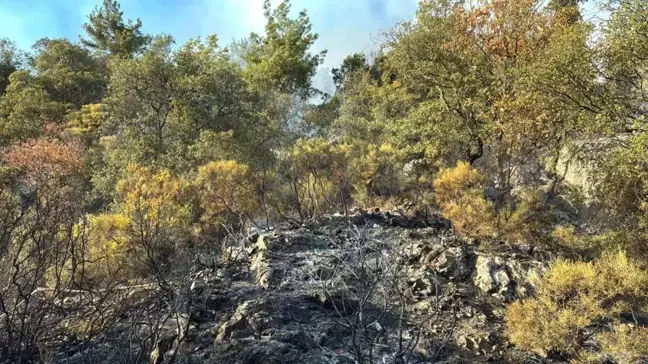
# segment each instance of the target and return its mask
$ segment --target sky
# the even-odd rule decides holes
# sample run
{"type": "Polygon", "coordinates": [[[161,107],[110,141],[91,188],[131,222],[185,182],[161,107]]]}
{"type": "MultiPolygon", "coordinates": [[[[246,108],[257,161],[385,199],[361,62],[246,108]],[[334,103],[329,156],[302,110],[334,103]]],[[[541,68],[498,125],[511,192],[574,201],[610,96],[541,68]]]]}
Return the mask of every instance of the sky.
{"type": "MultiPolygon", "coordinates": [[[[292,10],[296,13],[305,8],[313,24],[313,30],[321,36],[314,46],[314,51],[328,50],[327,56],[314,80],[315,86],[328,92],[332,91],[333,85],[329,69],[338,66],[349,53],[374,51],[382,33],[400,21],[412,19],[415,14],[418,0],[292,0],[292,10]]],[[[237,39],[245,38],[252,32],[263,32],[265,21],[262,8],[263,0],[120,0],[125,19],[141,19],[145,33],[157,34],[164,33],[174,36],[178,45],[194,37],[217,34],[222,45],[226,45],[237,39]]],[[[82,26],[91,12],[102,0],[0,0],[0,38],[9,38],[25,49],[29,49],[34,42],[43,37],[55,38],[64,37],[76,40],[83,31],[82,26]]],[[[273,0],[274,5],[281,0],[273,0]]]]}
{"type": "MultiPolygon", "coordinates": [[[[294,14],[305,8],[313,24],[313,29],[320,37],[314,46],[314,51],[328,50],[327,56],[314,79],[314,86],[331,94],[334,88],[329,70],[339,65],[346,56],[352,53],[375,51],[383,33],[401,21],[414,18],[418,0],[292,0],[294,14]]],[[[179,45],[191,38],[217,34],[223,46],[235,40],[247,37],[252,32],[263,32],[265,21],[262,8],[263,0],[120,0],[125,19],[142,19],[144,32],[152,34],[168,34],[174,36],[179,45]]],[[[36,40],[44,37],[55,38],[65,37],[76,40],[83,31],[81,26],[87,21],[87,15],[103,0],[0,0],[0,38],[9,38],[27,51],[36,40]]],[[[591,6],[586,5],[586,16],[593,14],[591,6]]],[[[271,0],[275,6],[282,0],[271,0]]]]}

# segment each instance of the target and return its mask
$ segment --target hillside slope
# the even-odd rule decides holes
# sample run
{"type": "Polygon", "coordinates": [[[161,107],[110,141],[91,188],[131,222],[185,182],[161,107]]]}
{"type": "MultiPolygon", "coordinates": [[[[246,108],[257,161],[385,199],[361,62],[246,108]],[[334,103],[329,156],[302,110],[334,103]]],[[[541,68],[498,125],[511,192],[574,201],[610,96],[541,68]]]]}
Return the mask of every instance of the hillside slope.
{"type": "MultiPolygon", "coordinates": [[[[526,363],[551,362],[516,350],[505,341],[503,320],[505,303],[531,292],[533,277],[539,275],[545,267],[542,254],[530,246],[480,249],[456,239],[449,229],[448,222],[436,216],[430,219],[412,218],[389,212],[357,213],[349,218],[340,215],[328,216],[305,226],[282,225],[272,231],[253,235],[228,251],[229,263],[219,267],[194,266],[189,301],[181,313],[164,322],[152,360],[158,363],[174,360],[179,363],[391,363],[440,362],[445,363],[526,363]]],[[[108,345],[103,360],[117,360],[116,351],[108,345]]],[[[87,357],[82,351],[60,361],[87,357]]],[[[127,314],[118,332],[130,321],[127,314]]]]}

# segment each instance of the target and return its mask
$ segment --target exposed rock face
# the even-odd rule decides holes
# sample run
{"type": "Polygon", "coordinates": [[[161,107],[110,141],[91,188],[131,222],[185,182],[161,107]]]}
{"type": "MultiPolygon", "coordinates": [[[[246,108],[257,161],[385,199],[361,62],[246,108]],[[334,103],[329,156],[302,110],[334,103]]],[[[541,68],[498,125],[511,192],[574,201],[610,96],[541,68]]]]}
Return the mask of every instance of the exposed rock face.
{"type": "Polygon", "coordinates": [[[307,226],[298,227],[280,226],[274,231],[245,239],[232,266],[203,270],[196,273],[190,282],[192,312],[169,324],[164,337],[174,337],[170,342],[159,342],[151,358],[155,360],[177,354],[178,362],[225,363],[356,363],[364,335],[370,335],[372,345],[371,362],[365,352],[364,363],[403,363],[402,358],[409,355],[409,362],[466,363],[541,363],[546,360],[517,351],[505,342],[503,317],[505,305],[509,300],[531,294],[535,277],[540,275],[545,266],[532,257],[533,248],[511,251],[485,252],[454,237],[447,222],[435,215],[426,220],[385,212],[372,212],[346,217],[339,215],[326,217],[307,226]],[[354,270],[347,266],[355,262],[345,259],[354,254],[365,258],[366,269],[354,270]],[[362,290],[361,280],[375,291],[365,303],[362,294],[350,295],[350,290],[362,290]],[[393,283],[373,287],[372,280],[388,280],[391,274],[399,274],[393,283]],[[384,301],[384,286],[399,293],[384,301]],[[399,341],[412,348],[406,355],[399,351],[399,341]],[[390,263],[374,269],[378,261],[390,263]],[[364,306],[362,320],[356,313],[364,306]]]}
{"type": "Polygon", "coordinates": [[[576,141],[570,145],[564,147],[560,152],[558,160],[555,167],[557,173],[563,181],[573,187],[577,188],[588,198],[593,198],[595,185],[594,184],[593,173],[598,160],[611,150],[622,145],[630,136],[629,134],[620,136],[613,138],[602,138],[576,141]]]}
{"type": "Polygon", "coordinates": [[[269,261],[270,252],[268,248],[268,244],[266,241],[266,236],[260,235],[258,239],[253,251],[250,265],[250,269],[254,277],[255,282],[264,288],[269,288],[271,278],[272,274],[272,270],[269,261]]]}
{"type": "Polygon", "coordinates": [[[437,270],[438,272],[452,280],[462,280],[471,274],[472,268],[468,252],[462,247],[451,247],[444,251],[434,260],[433,265],[437,270]]]}
{"type": "Polygon", "coordinates": [[[175,335],[171,336],[167,336],[157,341],[155,348],[151,354],[151,360],[152,364],[163,364],[165,360],[165,356],[166,354],[172,346],[174,341],[176,337],[175,335]]]}
{"type": "Polygon", "coordinates": [[[509,295],[512,288],[511,285],[511,281],[506,271],[506,267],[504,262],[500,257],[493,258],[481,256],[477,256],[475,274],[473,280],[474,284],[485,293],[498,295],[498,298],[503,298],[509,295]]]}
{"type": "Polygon", "coordinates": [[[497,256],[478,255],[476,260],[475,269],[473,276],[473,284],[485,293],[502,300],[509,300],[514,298],[527,296],[533,291],[535,284],[545,266],[538,262],[527,263],[525,267],[520,261],[513,259],[507,259],[497,256]]]}
{"type": "Polygon", "coordinates": [[[232,316],[228,321],[220,326],[218,333],[216,337],[216,341],[222,341],[227,339],[231,339],[239,337],[245,337],[240,333],[248,329],[248,317],[251,306],[251,302],[247,301],[237,308],[236,312],[232,316]]]}

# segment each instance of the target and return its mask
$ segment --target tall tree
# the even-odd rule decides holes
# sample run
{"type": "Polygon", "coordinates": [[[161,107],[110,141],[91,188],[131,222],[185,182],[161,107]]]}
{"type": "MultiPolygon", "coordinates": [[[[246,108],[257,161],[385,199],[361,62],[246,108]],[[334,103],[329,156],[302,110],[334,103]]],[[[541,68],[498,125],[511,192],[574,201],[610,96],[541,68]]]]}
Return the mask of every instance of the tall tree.
{"type": "Polygon", "coordinates": [[[607,148],[605,155],[601,159],[596,178],[596,193],[606,210],[605,219],[601,225],[611,228],[619,235],[616,243],[631,250],[636,249],[643,257],[647,256],[646,241],[648,234],[648,216],[647,211],[648,187],[648,131],[646,127],[648,123],[648,27],[648,4],[640,0],[609,0],[605,6],[611,11],[610,20],[605,26],[602,33],[603,37],[597,48],[600,58],[598,63],[599,88],[603,89],[604,98],[593,98],[600,118],[611,119],[615,131],[629,131],[629,133],[619,133],[622,143],[611,144],[617,148],[607,148]]]}
{"type": "Polygon", "coordinates": [[[636,121],[646,122],[645,116],[648,103],[648,55],[648,5],[645,1],[637,0],[610,0],[606,7],[612,12],[609,22],[603,31],[604,38],[600,45],[602,70],[602,75],[606,80],[611,92],[614,97],[611,104],[611,111],[620,122],[636,121]]]}
{"type": "Polygon", "coordinates": [[[24,55],[19,51],[14,43],[8,39],[4,38],[0,40],[0,95],[4,94],[9,84],[9,76],[14,72],[20,68],[24,61],[24,55]]]}
{"type": "Polygon", "coordinates": [[[134,23],[129,19],[126,23],[123,18],[123,13],[118,2],[113,0],[104,0],[101,8],[97,8],[88,16],[89,22],[82,26],[90,39],[81,39],[82,43],[88,47],[97,51],[123,57],[129,58],[142,51],[151,40],[149,36],[144,35],[141,31],[142,23],[139,18],[134,23]]]}
{"type": "Polygon", "coordinates": [[[65,39],[42,39],[35,44],[36,56],[34,60],[34,67],[37,81],[54,100],[70,105],[77,109],[83,105],[100,102],[106,90],[107,78],[104,67],[85,49],[65,39]]]}
{"type": "Polygon", "coordinates": [[[593,59],[587,51],[587,38],[591,29],[565,13],[575,11],[574,7],[546,8],[538,0],[506,1],[501,0],[481,1],[469,7],[459,1],[425,0],[420,3],[415,22],[405,22],[393,31],[385,47],[386,55],[378,81],[365,71],[365,76],[347,87],[338,124],[343,132],[350,132],[361,138],[379,138],[396,143],[411,157],[452,164],[458,159],[474,162],[483,154],[487,144],[503,175],[496,181],[506,185],[512,166],[521,163],[523,158],[532,158],[563,141],[562,135],[579,129],[575,122],[581,121],[580,108],[574,108],[569,98],[580,101],[594,78],[589,62],[593,59]]]}
{"type": "Polygon", "coordinates": [[[369,68],[365,55],[361,53],[356,53],[346,57],[343,61],[339,68],[332,69],[333,79],[335,85],[337,90],[340,90],[349,76],[354,73],[363,70],[368,70],[369,68]]]}
{"type": "MultiPolygon", "coordinates": [[[[175,107],[176,116],[173,127],[184,137],[184,144],[191,144],[193,149],[200,154],[206,152],[203,147],[195,144],[197,140],[205,141],[214,137],[218,140],[225,132],[235,141],[231,146],[237,150],[237,155],[221,155],[220,158],[234,158],[251,164],[251,159],[260,159],[267,158],[271,143],[278,130],[277,126],[267,115],[266,101],[257,90],[251,89],[245,79],[243,70],[240,65],[233,61],[228,51],[218,46],[217,36],[210,36],[203,43],[199,40],[191,40],[173,55],[176,68],[176,79],[178,91],[175,107]]],[[[206,145],[208,149],[214,150],[213,146],[206,145]]]]}
{"type": "Polygon", "coordinates": [[[175,81],[175,67],[172,61],[172,54],[171,47],[174,39],[167,37],[160,37],[155,39],[152,46],[139,59],[112,59],[110,66],[111,73],[109,103],[113,112],[110,119],[113,129],[109,132],[121,133],[137,139],[142,153],[152,160],[166,152],[170,135],[169,131],[173,109],[173,103],[177,89],[175,81]]]}
{"type": "Polygon", "coordinates": [[[27,71],[23,70],[12,73],[9,79],[10,83],[5,94],[0,99],[0,146],[5,146],[12,143],[35,137],[41,134],[46,123],[55,123],[64,121],[65,109],[63,104],[53,101],[48,94],[27,71]]]}
{"type": "Polygon", "coordinates": [[[274,9],[272,9],[270,0],[264,0],[264,11],[267,22],[264,35],[252,34],[248,40],[244,42],[242,59],[247,63],[246,73],[251,82],[261,88],[270,88],[282,92],[296,95],[305,100],[313,95],[312,80],[326,53],[325,51],[315,54],[310,53],[310,49],[319,36],[312,32],[312,25],[305,10],[300,12],[296,20],[290,17],[291,4],[289,0],[285,0],[274,9]]]}

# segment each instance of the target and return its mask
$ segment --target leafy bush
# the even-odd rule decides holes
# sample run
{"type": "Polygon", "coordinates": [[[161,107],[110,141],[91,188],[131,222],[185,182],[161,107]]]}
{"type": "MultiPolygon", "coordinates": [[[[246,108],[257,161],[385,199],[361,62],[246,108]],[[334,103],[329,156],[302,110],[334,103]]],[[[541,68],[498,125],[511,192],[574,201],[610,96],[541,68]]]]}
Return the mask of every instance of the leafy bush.
{"type": "Polygon", "coordinates": [[[241,164],[233,160],[215,161],[199,167],[195,183],[200,201],[200,205],[204,211],[203,221],[214,223],[227,216],[249,216],[254,213],[257,207],[256,190],[255,182],[246,165],[241,164]]]}
{"type": "Polygon", "coordinates": [[[274,204],[278,210],[286,210],[297,213],[302,220],[314,217],[330,211],[335,208],[348,208],[350,204],[353,190],[353,179],[358,176],[358,167],[354,162],[354,155],[358,150],[347,144],[335,145],[323,139],[313,139],[309,140],[299,139],[291,150],[281,160],[277,173],[281,180],[282,186],[276,191],[277,195],[274,204]]]}
{"type": "Polygon", "coordinates": [[[488,179],[486,175],[475,169],[471,168],[468,163],[460,161],[455,168],[442,169],[434,181],[435,198],[444,216],[452,222],[455,229],[459,234],[466,237],[489,238],[498,238],[510,243],[539,242],[546,237],[546,233],[554,222],[554,216],[545,203],[541,192],[523,188],[517,195],[509,196],[502,206],[497,206],[492,202],[486,199],[484,193],[488,179]]]}
{"type": "Polygon", "coordinates": [[[353,199],[356,204],[371,205],[383,205],[387,203],[385,200],[402,198],[404,193],[404,179],[402,175],[402,165],[399,154],[392,146],[387,144],[377,145],[370,144],[360,149],[362,153],[356,153],[355,159],[351,161],[350,165],[357,168],[358,172],[349,171],[349,175],[354,175],[353,182],[354,188],[353,199]]]}
{"type": "Polygon", "coordinates": [[[648,236],[648,176],[648,150],[646,146],[648,142],[648,133],[643,132],[633,136],[620,147],[610,148],[607,153],[599,162],[593,176],[595,196],[601,207],[601,212],[591,225],[596,228],[599,235],[593,242],[597,247],[610,248],[621,248],[636,256],[648,257],[645,241],[648,236]]]}
{"type": "Polygon", "coordinates": [[[87,278],[95,282],[107,278],[127,277],[133,275],[133,268],[137,266],[137,262],[128,260],[128,255],[131,248],[132,250],[130,235],[133,233],[132,228],[133,221],[128,217],[120,214],[107,214],[91,215],[88,222],[90,230],[88,238],[88,251],[89,263],[87,269],[87,278]],[[131,266],[127,267],[130,262],[131,266]]]}
{"type": "Polygon", "coordinates": [[[72,134],[79,135],[92,134],[97,132],[100,127],[104,124],[109,115],[108,109],[105,104],[88,104],[82,106],[80,110],[75,110],[68,115],[68,119],[67,128],[72,134]]]}
{"type": "MultiPolygon", "coordinates": [[[[602,352],[616,359],[617,363],[622,364],[627,364],[636,363],[643,358],[644,360],[648,351],[648,329],[644,327],[639,327],[629,324],[621,324],[613,329],[613,331],[607,332],[600,334],[599,338],[602,348],[602,352]]],[[[599,359],[595,354],[593,358],[587,358],[593,361],[599,359]]]]}
{"type": "Polygon", "coordinates": [[[173,177],[168,170],[157,172],[135,165],[129,165],[127,173],[128,177],[117,183],[117,198],[113,213],[90,216],[89,252],[93,258],[94,272],[99,278],[119,273],[119,277],[124,279],[142,277],[152,274],[159,275],[165,268],[176,247],[187,241],[190,221],[190,209],[184,198],[185,183],[173,177]]]}
{"type": "Polygon", "coordinates": [[[435,191],[436,200],[440,207],[444,216],[452,222],[455,229],[460,235],[475,237],[493,237],[497,232],[497,228],[494,205],[485,199],[483,195],[486,183],[486,176],[474,169],[466,162],[459,161],[455,168],[441,170],[438,176],[433,182],[435,191]]]}
{"type": "Polygon", "coordinates": [[[509,243],[513,243],[532,242],[537,243],[548,242],[547,233],[551,230],[557,219],[549,204],[545,204],[544,195],[541,191],[530,189],[523,189],[514,196],[509,204],[498,211],[498,223],[500,236],[509,243]]]}
{"type": "Polygon", "coordinates": [[[557,260],[539,282],[535,298],[514,302],[507,308],[506,317],[508,336],[512,343],[522,349],[534,351],[544,356],[551,352],[558,352],[573,358],[586,357],[583,346],[587,336],[584,331],[587,328],[596,330],[595,338],[601,342],[602,351],[586,356],[601,358],[608,356],[618,360],[630,357],[635,358],[648,355],[647,346],[638,344],[639,337],[645,337],[645,328],[629,329],[623,322],[624,314],[638,314],[648,309],[648,294],[645,290],[648,279],[648,273],[628,258],[624,252],[619,251],[615,253],[605,253],[596,261],[592,262],[557,260]],[[613,330],[604,330],[606,321],[613,330]]]}
{"type": "Polygon", "coordinates": [[[8,166],[18,169],[21,173],[26,183],[31,184],[51,184],[55,181],[64,181],[68,184],[71,177],[78,177],[82,168],[83,161],[81,157],[83,152],[83,147],[77,140],[70,140],[66,142],[50,137],[42,137],[40,138],[28,140],[19,144],[15,144],[3,150],[1,154],[8,166]]]}

